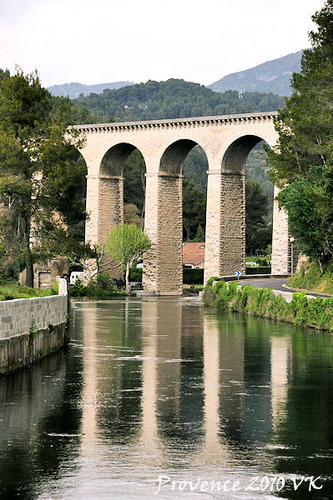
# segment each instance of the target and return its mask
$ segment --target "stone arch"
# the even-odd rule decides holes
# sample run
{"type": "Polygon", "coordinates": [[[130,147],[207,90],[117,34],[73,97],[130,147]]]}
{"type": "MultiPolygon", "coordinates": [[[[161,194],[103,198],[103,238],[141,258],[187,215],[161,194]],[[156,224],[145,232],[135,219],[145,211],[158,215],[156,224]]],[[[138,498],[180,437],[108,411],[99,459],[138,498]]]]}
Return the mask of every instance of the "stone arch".
{"type": "Polygon", "coordinates": [[[127,159],[131,154],[137,148],[131,144],[127,143],[119,143],[112,147],[105,153],[101,162],[100,168],[100,172],[101,176],[109,176],[120,177],[123,175],[123,171],[124,165],[127,159]]]}
{"type": "Polygon", "coordinates": [[[244,173],[247,158],[252,149],[260,142],[264,140],[263,138],[253,135],[245,135],[235,140],[227,149],[224,154],[222,161],[222,172],[237,173],[239,174],[244,173]]]}
{"type": "Polygon", "coordinates": [[[88,219],[86,225],[86,241],[94,245],[104,245],[108,235],[112,228],[123,221],[124,212],[123,201],[123,172],[125,163],[128,157],[138,148],[134,145],[128,142],[120,142],[110,147],[104,149],[104,153],[99,159],[97,158],[85,158],[88,167],[87,184],[87,207],[88,219]]]}
{"type": "Polygon", "coordinates": [[[102,159],[98,178],[99,182],[99,216],[98,239],[98,244],[104,244],[111,229],[115,226],[123,222],[124,216],[124,196],[123,192],[124,180],[123,172],[125,163],[128,158],[137,148],[133,144],[121,142],[110,148],[104,155],[102,159]]]}
{"type": "Polygon", "coordinates": [[[248,156],[253,147],[265,139],[257,135],[245,134],[233,140],[226,148],[222,157],[220,170],[209,172],[207,199],[206,237],[205,276],[205,283],[210,276],[232,276],[238,271],[245,275],[246,265],[245,232],[245,167],[248,156]]]}
{"type": "Polygon", "coordinates": [[[186,139],[182,139],[175,142],[168,147],[167,148],[162,155],[159,167],[159,172],[172,175],[178,175],[182,173],[182,166],[187,155],[194,147],[198,145],[197,143],[191,140],[186,139]]]}
{"type": "Polygon", "coordinates": [[[156,262],[156,285],[157,293],[163,292],[171,295],[173,294],[178,295],[182,293],[183,283],[183,245],[182,247],[183,225],[182,188],[182,168],[184,161],[188,154],[195,146],[199,145],[196,141],[184,138],[174,142],[167,147],[161,156],[157,178],[157,223],[155,256],[153,256],[154,249],[153,246],[149,257],[156,262]]]}

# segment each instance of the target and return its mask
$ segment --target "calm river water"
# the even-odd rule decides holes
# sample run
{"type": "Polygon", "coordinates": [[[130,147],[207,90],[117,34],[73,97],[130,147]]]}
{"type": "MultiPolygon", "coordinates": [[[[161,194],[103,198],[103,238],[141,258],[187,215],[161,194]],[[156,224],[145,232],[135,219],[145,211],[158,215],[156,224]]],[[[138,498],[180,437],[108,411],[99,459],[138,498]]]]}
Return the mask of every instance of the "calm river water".
{"type": "Polygon", "coordinates": [[[32,368],[0,379],[0,499],[82,500],[93,499],[147,500],[154,499],[205,499],[244,500],[284,498],[305,499],[333,499],[333,336],[295,328],[286,324],[205,309],[197,299],[175,298],[131,299],[73,303],[72,340],[69,347],[32,368]]]}

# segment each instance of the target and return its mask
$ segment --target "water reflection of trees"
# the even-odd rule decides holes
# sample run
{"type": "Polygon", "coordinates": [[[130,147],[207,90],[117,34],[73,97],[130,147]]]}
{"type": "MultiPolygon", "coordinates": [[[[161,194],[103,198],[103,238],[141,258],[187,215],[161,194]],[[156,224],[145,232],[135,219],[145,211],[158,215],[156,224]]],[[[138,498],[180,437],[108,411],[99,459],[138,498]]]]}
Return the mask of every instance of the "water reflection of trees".
{"type": "Polygon", "coordinates": [[[71,402],[77,402],[80,398],[82,387],[82,380],[78,375],[81,371],[82,365],[80,357],[68,356],[64,350],[41,361],[30,369],[25,369],[7,376],[0,379],[0,426],[1,430],[0,447],[0,498],[35,498],[34,493],[37,485],[50,478],[56,477],[65,459],[69,461],[75,456],[80,445],[80,438],[79,429],[81,418],[81,411],[78,405],[71,402]]]}

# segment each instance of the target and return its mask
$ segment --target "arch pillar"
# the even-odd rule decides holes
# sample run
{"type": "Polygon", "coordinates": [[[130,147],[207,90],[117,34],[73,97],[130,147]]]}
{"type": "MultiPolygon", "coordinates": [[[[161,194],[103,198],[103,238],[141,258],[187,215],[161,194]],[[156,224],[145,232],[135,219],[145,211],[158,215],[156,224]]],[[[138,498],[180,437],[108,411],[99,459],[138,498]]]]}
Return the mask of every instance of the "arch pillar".
{"type": "Polygon", "coordinates": [[[278,187],[274,187],[273,223],[272,252],[271,273],[274,275],[282,275],[289,274],[291,266],[290,263],[290,246],[289,235],[288,220],[286,212],[283,207],[279,208],[276,198],[279,191],[278,187]]]}
{"type": "Polygon", "coordinates": [[[146,173],[145,226],[145,230],[152,243],[150,250],[146,254],[144,259],[143,282],[144,291],[165,295],[181,295],[183,290],[183,275],[182,268],[183,264],[182,253],[182,176],[178,174],[160,173],[146,173]]]}
{"type": "MultiPolygon", "coordinates": [[[[86,243],[93,245],[105,245],[109,233],[115,226],[123,221],[123,177],[107,175],[91,175],[87,174],[87,195],[86,210],[88,214],[88,218],[86,222],[85,239],[86,243]]],[[[97,263],[95,259],[89,259],[85,262],[84,277],[84,283],[87,284],[92,277],[98,272],[97,263]]],[[[120,269],[109,270],[106,260],[104,256],[99,264],[101,272],[108,271],[114,278],[120,278],[120,269]]]]}
{"type": "Polygon", "coordinates": [[[208,170],[207,202],[205,259],[205,263],[204,284],[212,276],[223,276],[234,275],[235,271],[241,271],[244,275],[245,271],[245,178],[244,171],[238,172],[224,172],[208,170]]]}
{"type": "Polygon", "coordinates": [[[86,241],[96,245],[105,243],[109,233],[115,226],[123,221],[123,176],[99,175],[87,175],[87,211],[89,215],[86,225],[86,241]]]}

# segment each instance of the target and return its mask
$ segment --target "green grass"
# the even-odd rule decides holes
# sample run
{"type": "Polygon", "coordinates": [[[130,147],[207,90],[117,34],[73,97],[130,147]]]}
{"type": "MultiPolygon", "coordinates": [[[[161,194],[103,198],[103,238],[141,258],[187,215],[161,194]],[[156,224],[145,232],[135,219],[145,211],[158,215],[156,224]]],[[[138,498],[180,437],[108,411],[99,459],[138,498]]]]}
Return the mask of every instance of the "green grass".
{"type": "Polygon", "coordinates": [[[57,283],[53,288],[46,288],[41,290],[19,285],[15,283],[16,284],[12,284],[0,285],[0,301],[17,299],[26,298],[39,297],[43,297],[53,295],[58,295],[58,287],[57,283]]]}
{"type": "Polygon", "coordinates": [[[319,267],[319,265],[315,262],[309,262],[302,265],[300,271],[296,273],[290,281],[289,279],[288,286],[292,287],[311,291],[319,293],[325,293],[333,295],[333,264],[328,265],[322,274],[319,267]]]}

